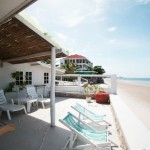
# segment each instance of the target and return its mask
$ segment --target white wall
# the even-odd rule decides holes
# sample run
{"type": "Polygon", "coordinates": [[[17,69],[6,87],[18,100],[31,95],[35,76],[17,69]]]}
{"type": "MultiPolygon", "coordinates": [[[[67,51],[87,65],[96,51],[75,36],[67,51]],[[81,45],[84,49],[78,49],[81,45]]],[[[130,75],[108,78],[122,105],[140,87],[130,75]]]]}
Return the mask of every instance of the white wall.
{"type": "MultiPolygon", "coordinates": [[[[37,85],[42,84],[43,86],[44,82],[44,72],[47,73],[49,73],[49,82],[48,86],[50,86],[50,69],[42,66],[41,65],[31,66],[31,65],[27,63],[23,64],[17,64],[15,65],[7,63],[4,63],[2,68],[1,66],[0,69],[0,89],[5,89],[9,82],[11,82],[14,80],[11,77],[11,73],[15,72],[16,71],[23,71],[23,72],[25,76],[25,72],[32,72],[32,85],[37,85]]],[[[38,88],[38,92],[41,94],[43,93],[43,89],[38,88]]]]}

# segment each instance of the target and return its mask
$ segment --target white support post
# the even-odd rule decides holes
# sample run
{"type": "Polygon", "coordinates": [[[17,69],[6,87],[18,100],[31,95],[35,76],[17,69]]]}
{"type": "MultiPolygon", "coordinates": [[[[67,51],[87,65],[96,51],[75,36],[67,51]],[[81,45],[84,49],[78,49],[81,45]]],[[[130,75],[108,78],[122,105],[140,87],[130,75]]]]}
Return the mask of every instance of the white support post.
{"type": "Polygon", "coordinates": [[[78,75],[78,88],[79,94],[81,91],[81,87],[80,89],[81,85],[81,77],[82,76],[78,75]]]}
{"type": "Polygon", "coordinates": [[[0,68],[4,67],[3,66],[3,62],[4,61],[0,60],[0,68]]]}
{"type": "Polygon", "coordinates": [[[111,94],[117,94],[117,76],[115,75],[111,75],[111,94]]]}
{"type": "Polygon", "coordinates": [[[50,98],[51,100],[50,105],[51,107],[50,108],[51,122],[51,126],[54,127],[55,125],[55,59],[56,55],[55,51],[55,47],[52,47],[51,52],[51,83],[50,87],[51,85],[50,98]]]}

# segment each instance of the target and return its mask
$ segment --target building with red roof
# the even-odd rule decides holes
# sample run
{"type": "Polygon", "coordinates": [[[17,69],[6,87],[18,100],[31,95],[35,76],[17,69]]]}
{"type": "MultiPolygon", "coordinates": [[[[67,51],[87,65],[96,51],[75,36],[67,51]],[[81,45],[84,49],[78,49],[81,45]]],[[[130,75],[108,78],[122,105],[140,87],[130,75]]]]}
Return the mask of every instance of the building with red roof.
{"type": "Polygon", "coordinates": [[[61,64],[64,65],[69,62],[75,63],[75,64],[79,66],[78,70],[81,71],[85,71],[89,70],[93,67],[93,63],[90,61],[84,56],[76,54],[68,56],[61,61],[61,64]]]}

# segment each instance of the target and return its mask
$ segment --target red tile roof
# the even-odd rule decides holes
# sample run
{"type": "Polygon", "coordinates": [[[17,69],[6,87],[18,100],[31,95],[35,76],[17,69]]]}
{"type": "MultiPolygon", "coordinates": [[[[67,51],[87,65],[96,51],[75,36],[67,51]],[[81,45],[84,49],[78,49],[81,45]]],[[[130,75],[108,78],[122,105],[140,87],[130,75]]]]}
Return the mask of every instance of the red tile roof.
{"type": "Polygon", "coordinates": [[[83,58],[87,58],[81,55],[75,54],[73,55],[68,56],[65,58],[78,58],[82,59],[83,58]]]}

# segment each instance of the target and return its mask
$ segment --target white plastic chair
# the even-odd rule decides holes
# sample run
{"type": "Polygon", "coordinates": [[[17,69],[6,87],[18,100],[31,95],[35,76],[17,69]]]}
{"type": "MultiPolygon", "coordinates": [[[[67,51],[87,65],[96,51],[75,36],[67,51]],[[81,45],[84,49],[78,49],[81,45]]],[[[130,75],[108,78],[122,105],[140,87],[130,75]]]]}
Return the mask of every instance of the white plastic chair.
{"type": "Polygon", "coordinates": [[[45,108],[44,103],[50,102],[50,98],[43,98],[42,94],[41,97],[38,96],[36,91],[35,88],[36,87],[30,86],[26,87],[27,89],[27,93],[30,99],[37,99],[37,102],[41,103],[43,108],[45,108]]]}
{"type": "Polygon", "coordinates": [[[11,120],[10,112],[13,112],[18,111],[23,109],[26,115],[26,109],[24,105],[18,105],[14,104],[13,99],[12,100],[12,104],[8,103],[4,94],[3,90],[0,90],[0,110],[8,112],[7,113],[8,119],[11,120]]]}

